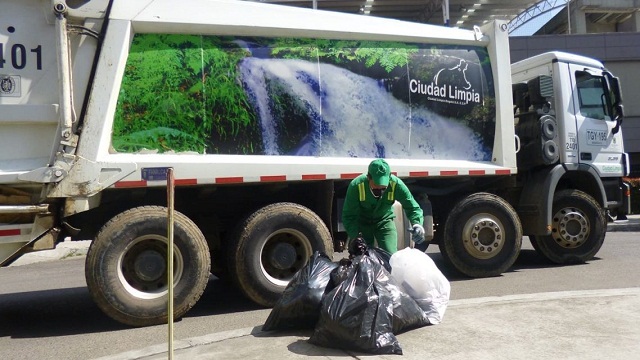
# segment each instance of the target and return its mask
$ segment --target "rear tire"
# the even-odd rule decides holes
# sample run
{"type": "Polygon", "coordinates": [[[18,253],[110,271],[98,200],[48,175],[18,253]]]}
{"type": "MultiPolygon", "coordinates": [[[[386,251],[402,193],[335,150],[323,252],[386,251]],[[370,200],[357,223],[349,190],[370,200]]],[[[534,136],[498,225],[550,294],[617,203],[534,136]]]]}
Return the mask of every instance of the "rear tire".
{"type": "MultiPolygon", "coordinates": [[[[128,210],[116,216],[104,225],[88,250],[85,267],[85,276],[91,296],[102,311],[115,320],[131,326],[146,326],[166,323],[168,318],[167,307],[168,301],[167,232],[167,209],[162,207],[148,206],[128,210]]],[[[210,265],[209,250],[205,239],[197,226],[183,214],[174,212],[174,317],[179,318],[193,307],[202,294],[209,280],[210,265]]]]}
{"type": "Polygon", "coordinates": [[[464,275],[475,278],[497,276],[508,270],[516,260],[521,249],[522,235],[521,225],[516,213],[509,203],[495,195],[487,193],[475,193],[464,198],[456,204],[449,214],[445,224],[444,237],[440,244],[440,250],[444,259],[464,275]]]}
{"type": "Polygon", "coordinates": [[[559,192],[554,196],[552,226],[552,235],[530,237],[532,243],[537,252],[550,261],[557,264],[582,263],[592,259],[602,246],[606,235],[607,221],[605,212],[591,196],[579,190],[564,190],[559,192]]]}
{"type": "Polygon", "coordinates": [[[250,299],[261,306],[272,307],[277,301],[294,274],[307,264],[314,251],[319,251],[331,257],[334,252],[330,233],[323,221],[310,209],[295,203],[276,203],[264,207],[256,211],[239,224],[235,232],[229,239],[228,249],[229,271],[231,278],[244,294],[250,299]]]}

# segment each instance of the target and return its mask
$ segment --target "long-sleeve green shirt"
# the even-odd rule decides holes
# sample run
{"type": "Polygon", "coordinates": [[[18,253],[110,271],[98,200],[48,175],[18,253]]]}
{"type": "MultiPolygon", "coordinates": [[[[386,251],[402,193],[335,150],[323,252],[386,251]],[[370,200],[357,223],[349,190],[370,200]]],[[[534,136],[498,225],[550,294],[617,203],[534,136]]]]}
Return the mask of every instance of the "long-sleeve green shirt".
{"type": "Polygon", "coordinates": [[[348,236],[350,239],[357,237],[361,226],[374,224],[384,220],[393,220],[395,216],[392,209],[393,202],[397,201],[401,204],[404,211],[412,224],[423,224],[423,211],[415,200],[410,191],[403,181],[394,175],[391,175],[389,185],[380,198],[376,199],[371,192],[368,179],[365,173],[352,180],[348,187],[342,213],[342,221],[348,236]]]}

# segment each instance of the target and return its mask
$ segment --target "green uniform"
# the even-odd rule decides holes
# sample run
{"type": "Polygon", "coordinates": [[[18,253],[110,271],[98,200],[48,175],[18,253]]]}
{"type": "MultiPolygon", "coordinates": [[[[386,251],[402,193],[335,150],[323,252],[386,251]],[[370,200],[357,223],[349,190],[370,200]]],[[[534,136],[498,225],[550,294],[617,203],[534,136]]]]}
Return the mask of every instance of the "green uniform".
{"type": "Polygon", "coordinates": [[[349,239],[354,239],[361,233],[368,246],[374,246],[376,240],[379,247],[391,253],[397,252],[397,230],[393,220],[395,216],[392,209],[393,202],[398,201],[412,224],[423,224],[423,212],[402,180],[391,174],[388,187],[380,198],[376,198],[371,191],[367,174],[362,174],[353,180],[348,187],[342,213],[342,221],[349,239]]]}

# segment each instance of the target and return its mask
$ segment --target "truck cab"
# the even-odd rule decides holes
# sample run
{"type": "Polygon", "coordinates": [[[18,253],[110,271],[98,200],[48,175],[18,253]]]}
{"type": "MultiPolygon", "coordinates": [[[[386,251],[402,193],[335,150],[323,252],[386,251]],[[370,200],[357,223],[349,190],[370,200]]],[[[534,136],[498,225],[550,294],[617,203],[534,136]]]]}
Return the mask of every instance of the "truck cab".
{"type": "Polygon", "coordinates": [[[519,156],[518,162],[519,168],[530,168],[539,165],[549,165],[558,162],[573,168],[579,165],[592,166],[601,177],[624,175],[628,162],[623,150],[623,143],[620,127],[623,117],[622,101],[618,79],[605,70],[602,64],[592,59],[576,55],[559,52],[550,52],[512,64],[516,125],[522,132],[520,138],[522,151],[519,156]],[[530,145],[532,136],[538,134],[525,133],[537,117],[542,120],[543,151],[536,158],[530,145]]]}
{"type": "Polygon", "coordinates": [[[624,114],[618,78],[611,75],[600,62],[590,58],[561,52],[549,52],[512,64],[512,84],[517,147],[518,176],[523,186],[523,191],[518,209],[522,222],[524,234],[541,237],[553,234],[557,242],[568,248],[580,245],[580,235],[588,232],[587,216],[575,209],[564,208],[555,212],[553,204],[558,202],[558,193],[565,189],[579,190],[593,197],[603,209],[619,209],[623,212],[629,213],[628,187],[620,178],[629,174],[629,157],[624,151],[622,134],[620,130],[624,114]],[[575,234],[562,237],[563,229],[555,227],[567,225],[571,217],[577,218],[575,234]]]}

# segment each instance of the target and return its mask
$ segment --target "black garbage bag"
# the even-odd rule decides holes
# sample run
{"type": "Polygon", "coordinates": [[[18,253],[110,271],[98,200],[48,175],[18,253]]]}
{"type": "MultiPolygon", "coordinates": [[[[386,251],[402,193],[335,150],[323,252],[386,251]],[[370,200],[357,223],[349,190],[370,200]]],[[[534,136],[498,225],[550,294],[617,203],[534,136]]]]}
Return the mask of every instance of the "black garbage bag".
{"type": "Polygon", "coordinates": [[[392,254],[380,248],[373,247],[369,247],[361,236],[359,236],[351,240],[348,245],[348,250],[350,259],[360,256],[365,255],[371,256],[374,260],[378,262],[385,267],[387,271],[391,272],[390,259],[392,254]]]}
{"type": "Polygon", "coordinates": [[[429,320],[426,314],[415,299],[405,292],[404,288],[400,285],[392,278],[391,282],[386,285],[392,298],[393,310],[392,332],[396,335],[409,330],[428,325],[430,324],[429,320]]]}
{"type": "MultiPolygon", "coordinates": [[[[351,256],[351,259],[341,259],[339,262],[337,267],[331,271],[329,284],[327,286],[326,292],[330,291],[345,280],[348,274],[349,267],[351,267],[352,259],[357,258],[356,256],[351,256]]],[[[391,272],[391,267],[390,262],[391,254],[383,249],[377,248],[364,248],[359,256],[369,256],[372,261],[381,265],[389,272],[391,272]]]]}
{"type": "Polygon", "coordinates": [[[331,271],[330,275],[330,279],[326,289],[325,293],[328,293],[344,281],[348,277],[348,272],[352,265],[351,259],[341,259],[338,264],[338,266],[331,271]]]}
{"type": "Polygon", "coordinates": [[[376,262],[383,266],[388,272],[392,272],[392,268],[390,264],[390,259],[392,254],[383,249],[374,247],[375,248],[368,248],[365,253],[365,254],[369,256],[376,262]]]}
{"type": "Polygon", "coordinates": [[[427,320],[419,306],[395,284],[385,268],[370,256],[362,255],[353,259],[345,279],[333,289],[324,295],[320,312],[320,318],[309,341],[314,344],[327,347],[361,351],[378,354],[402,354],[402,350],[394,333],[428,324],[427,320]]]}
{"type": "Polygon", "coordinates": [[[306,265],[296,273],[273,308],[262,328],[263,331],[280,330],[305,329],[313,329],[317,322],[319,317],[322,298],[329,282],[331,272],[339,265],[333,262],[326,254],[315,251],[306,265]]]}

